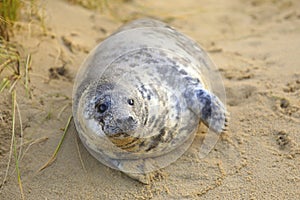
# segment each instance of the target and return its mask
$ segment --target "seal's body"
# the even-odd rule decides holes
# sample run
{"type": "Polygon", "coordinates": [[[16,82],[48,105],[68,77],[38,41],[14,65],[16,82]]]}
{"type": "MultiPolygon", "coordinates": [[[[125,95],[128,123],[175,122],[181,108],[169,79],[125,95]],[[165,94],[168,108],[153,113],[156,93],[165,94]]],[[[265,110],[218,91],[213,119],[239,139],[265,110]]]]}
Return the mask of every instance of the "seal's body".
{"type": "Polygon", "coordinates": [[[175,160],[190,146],[200,121],[216,133],[220,133],[225,130],[227,123],[225,106],[211,91],[209,78],[203,72],[209,72],[212,64],[207,55],[195,42],[163,23],[152,19],[135,20],[127,25],[122,27],[115,33],[98,45],[90,54],[81,67],[76,78],[73,95],[73,112],[76,128],[83,143],[92,155],[105,164],[113,168],[118,169],[136,178],[135,174],[144,174],[166,166],[175,160]]]}

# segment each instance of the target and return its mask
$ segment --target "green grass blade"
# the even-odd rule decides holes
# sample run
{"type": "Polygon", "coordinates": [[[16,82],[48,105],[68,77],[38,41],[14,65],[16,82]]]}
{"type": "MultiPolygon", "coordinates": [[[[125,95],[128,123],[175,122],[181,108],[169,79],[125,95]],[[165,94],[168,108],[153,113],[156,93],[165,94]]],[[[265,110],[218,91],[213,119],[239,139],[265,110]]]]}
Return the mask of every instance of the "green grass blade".
{"type": "Polygon", "coordinates": [[[2,92],[10,83],[10,82],[7,78],[3,78],[0,84],[0,93],[2,93],[2,92]]]}
{"type": "Polygon", "coordinates": [[[16,107],[16,92],[14,89],[12,92],[12,131],[13,143],[13,147],[15,162],[15,166],[17,173],[18,182],[21,195],[22,199],[25,199],[23,191],[22,183],[21,179],[21,175],[19,167],[19,160],[17,152],[17,147],[15,133],[15,125],[16,107]]]}
{"type": "Polygon", "coordinates": [[[73,117],[72,114],[69,118],[67,123],[64,129],[64,132],[59,142],[59,143],[51,157],[38,171],[41,171],[49,166],[56,160],[57,154],[59,151],[61,147],[64,140],[66,134],[69,128],[70,123],[73,117]]]}
{"type": "Polygon", "coordinates": [[[24,73],[25,79],[25,89],[28,97],[31,99],[31,94],[29,86],[29,80],[30,82],[29,77],[29,67],[31,64],[31,55],[29,54],[26,59],[25,70],[25,75],[24,73]]]}

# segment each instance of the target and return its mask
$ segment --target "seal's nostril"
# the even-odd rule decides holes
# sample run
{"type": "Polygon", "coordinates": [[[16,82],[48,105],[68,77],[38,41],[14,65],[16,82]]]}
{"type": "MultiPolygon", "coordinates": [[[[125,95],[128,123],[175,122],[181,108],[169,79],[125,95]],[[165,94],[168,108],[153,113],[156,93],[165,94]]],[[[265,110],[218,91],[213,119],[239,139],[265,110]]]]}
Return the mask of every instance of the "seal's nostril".
{"type": "Polygon", "coordinates": [[[102,119],[101,119],[98,121],[102,124],[104,124],[104,120],[102,119]]]}
{"type": "Polygon", "coordinates": [[[131,116],[129,116],[128,119],[129,122],[133,122],[134,120],[135,119],[131,116]]]}

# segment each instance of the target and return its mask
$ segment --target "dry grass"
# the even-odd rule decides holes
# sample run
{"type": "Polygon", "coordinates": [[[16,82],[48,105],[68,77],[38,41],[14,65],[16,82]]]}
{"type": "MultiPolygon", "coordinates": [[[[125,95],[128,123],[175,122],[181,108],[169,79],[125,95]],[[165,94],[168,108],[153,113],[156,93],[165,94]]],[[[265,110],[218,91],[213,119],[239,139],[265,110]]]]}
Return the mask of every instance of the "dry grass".
{"type": "Polygon", "coordinates": [[[22,199],[25,199],[22,184],[21,173],[19,165],[22,152],[23,140],[23,131],[21,114],[19,108],[17,101],[17,94],[18,88],[25,88],[26,94],[30,99],[31,95],[29,84],[30,82],[29,76],[29,72],[31,63],[31,55],[21,56],[17,45],[10,41],[10,35],[13,31],[13,25],[16,21],[20,12],[21,0],[2,0],[0,3],[0,72],[0,96],[5,94],[2,92],[7,89],[11,95],[11,105],[12,109],[11,114],[12,118],[11,137],[11,142],[9,156],[6,169],[5,175],[3,181],[1,185],[3,186],[6,182],[8,178],[9,172],[10,167],[12,159],[14,159],[15,167],[15,171],[17,175],[17,178],[21,196],[22,199]],[[16,124],[16,120],[18,119],[20,125],[20,129],[17,133],[16,124]],[[21,138],[16,137],[16,133],[20,134],[21,138]]]}
{"type": "Polygon", "coordinates": [[[20,0],[2,0],[0,3],[0,15],[6,20],[10,22],[12,22],[16,21],[19,7],[20,5],[20,0]]]}
{"type": "MultiPolygon", "coordinates": [[[[16,168],[18,182],[21,195],[21,198],[24,199],[26,199],[25,198],[22,185],[21,174],[19,166],[19,158],[17,150],[17,145],[15,133],[15,129],[16,111],[17,104],[16,95],[16,91],[15,89],[12,93],[12,143],[11,147],[13,147],[14,156],[15,162],[15,170],[16,168]]],[[[20,115],[19,117],[20,121],[21,121],[20,115]]],[[[12,149],[11,150],[12,152],[12,149]]]]}
{"type": "Polygon", "coordinates": [[[20,56],[20,53],[16,45],[10,42],[8,42],[0,38],[0,96],[2,92],[5,88],[9,88],[9,92],[12,92],[15,88],[18,83],[20,83],[24,87],[29,98],[31,97],[30,89],[29,86],[30,80],[29,76],[29,72],[31,64],[31,55],[29,54],[24,57],[20,56]]]}
{"type": "Polygon", "coordinates": [[[30,33],[30,28],[33,24],[38,25],[41,30],[45,33],[47,32],[45,24],[45,17],[44,10],[39,4],[39,0],[0,0],[0,38],[10,42],[10,37],[12,37],[16,25],[26,27],[30,33]]]}
{"type": "Polygon", "coordinates": [[[2,0],[0,3],[0,36],[6,40],[8,41],[9,39],[9,33],[11,25],[16,21],[18,16],[20,4],[20,0],[2,0]]]}
{"type": "Polygon", "coordinates": [[[17,173],[17,177],[21,195],[21,199],[25,199],[22,185],[21,174],[19,166],[19,162],[22,152],[22,148],[17,151],[17,147],[18,145],[22,147],[23,140],[23,131],[21,115],[17,101],[17,89],[21,84],[25,89],[28,97],[32,97],[31,96],[29,85],[29,74],[28,72],[30,68],[30,54],[22,62],[19,52],[15,46],[8,42],[0,38],[0,96],[5,94],[1,93],[5,90],[8,90],[12,95],[12,101],[11,105],[12,109],[11,114],[12,115],[11,140],[10,151],[5,176],[1,185],[5,184],[8,177],[8,172],[10,168],[10,164],[13,156],[15,163],[15,170],[17,173]],[[16,136],[16,129],[15,124],[18,116],[20,127],[20,133],[21,139],[18,140],[16,136]],[[17,110],[17,116],[15,115],[17,110]]]}

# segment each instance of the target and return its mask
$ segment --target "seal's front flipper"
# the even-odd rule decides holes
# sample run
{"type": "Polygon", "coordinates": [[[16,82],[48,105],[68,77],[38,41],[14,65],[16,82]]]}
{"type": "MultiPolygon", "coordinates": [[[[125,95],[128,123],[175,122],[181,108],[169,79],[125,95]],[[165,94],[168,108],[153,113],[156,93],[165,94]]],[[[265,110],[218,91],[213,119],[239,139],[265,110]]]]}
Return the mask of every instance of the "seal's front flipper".
{"type": "Polygon", "coordinates": [[[199,89],[190,90],[186,92],[185,96],[189,105],[189,106],[193,111],[195,113],[198,115],[203,123],[212,130],[217,133],[221,133],[227,130],[228,122],[228,117],[229,113],[227,112],[225,107],[223,103],[221,102],[219,98],[210,92],[202,88],[197,88],[199,89]]]}
{"type": "Polygon", "coordinates": [[[151,172],[145,174],[135,173],[124,173],[131,178],[136,180],[139,181],[139,182],[147,185],[154,181],[158,179],[162,179],[160,178],[163,177],[162,172],[159,170],[151,172]]]}
{"type": "Polygon", "coordinates": [[[151,158],[147,158],[145,159],[125,160],[114,160],[113,163],[118,169],[131,178],[136,180],[144,184],[149,184],[155,180],[162,178],[163,176],[161,171],[157,165],[155,160],[151,158]]]}

